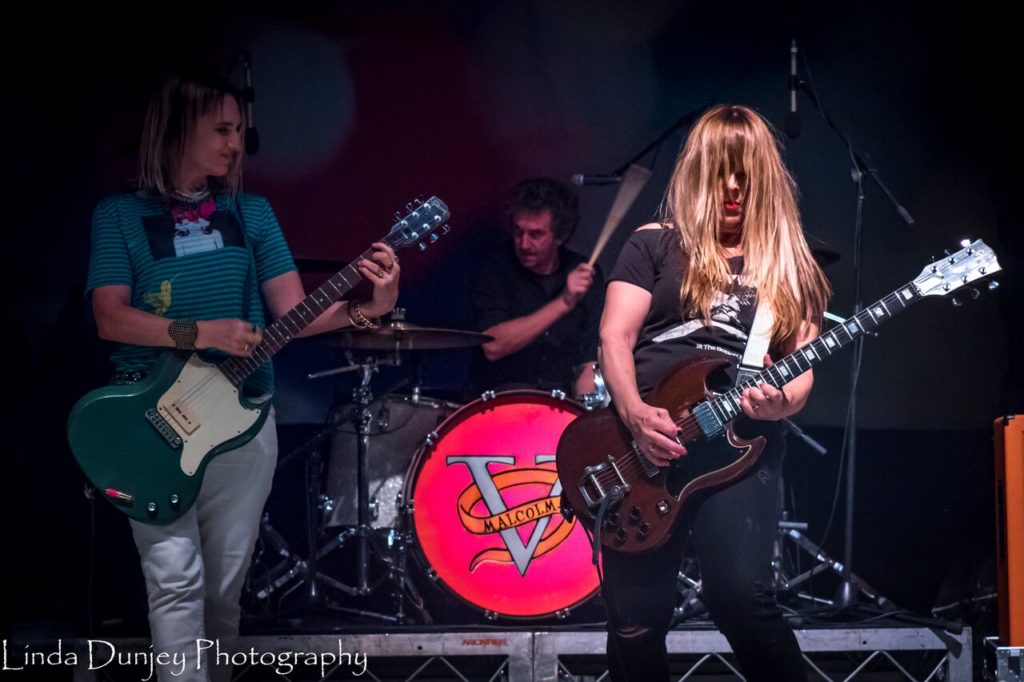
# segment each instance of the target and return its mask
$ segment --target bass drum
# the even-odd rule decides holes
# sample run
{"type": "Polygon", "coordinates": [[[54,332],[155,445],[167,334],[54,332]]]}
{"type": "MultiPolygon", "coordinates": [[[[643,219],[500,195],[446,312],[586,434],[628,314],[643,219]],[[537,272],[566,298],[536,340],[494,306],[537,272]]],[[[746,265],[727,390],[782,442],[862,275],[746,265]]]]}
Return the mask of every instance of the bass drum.
{"type": "Polygon", "coordinates": [[[567,616],[571,610],[591,598],[599,588],[598,577],[591,560],[591,545],[578,520],[568,521],[560,514],[561,488],[554,465],[557,443],[565,427],[584,410],[559,392],[511,391],[487,394],[453,413],[415,454],[405,485],[406,516],[415,537],[416,552],[431,578],[462,600],[492,619],[498,617],[531,619],[567,616]]]}
{"type": "MultiPolygon", "coordinates": [[[[370,527],[375,528],[396,528],[400,522],[401,494],[407,472],[414,454],[427,436],[458,408],[457,404],[416,395],[393,395],[376,400],[369,407],[371,417],[367,456],[370,504],[370,527]]],[[[325,491],[334,504],[326,519],[326,527],[358,525],[358,436],[352,423],[347,421],[332,436],[325,491]]],[[[337,418],[346,419],[348,415],[338,414],[337,418]]]]}

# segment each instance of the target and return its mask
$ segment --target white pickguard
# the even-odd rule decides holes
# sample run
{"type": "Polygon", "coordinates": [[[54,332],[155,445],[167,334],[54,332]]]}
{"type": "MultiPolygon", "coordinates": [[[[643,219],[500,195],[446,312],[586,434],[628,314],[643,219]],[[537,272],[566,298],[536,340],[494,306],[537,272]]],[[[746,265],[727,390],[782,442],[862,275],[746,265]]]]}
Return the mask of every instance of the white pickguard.
{"type": "Polygon", "coordinates": [[[188,476],[194,475],[209,452],[221,444],[242,434],[254,425],[262,413],[262,409],[246,409],[239,402],[238,390],[216,366],[202,361],[193,354],[180,373],[177,380],[157,403],[158,412],[184,441],[180,462],[181,469],[188,476]]]}

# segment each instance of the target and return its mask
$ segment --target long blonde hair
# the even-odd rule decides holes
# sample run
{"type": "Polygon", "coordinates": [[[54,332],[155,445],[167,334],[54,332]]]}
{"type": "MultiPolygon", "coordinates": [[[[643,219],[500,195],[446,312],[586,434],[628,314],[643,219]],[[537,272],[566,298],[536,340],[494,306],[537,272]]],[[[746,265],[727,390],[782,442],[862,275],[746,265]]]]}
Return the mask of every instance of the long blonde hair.
{"type": "MultiPolygon", "coordinates": [[[[243,129],[246,124],[244,110],[238,90],[227,79],[205,74],[176,74],[168,76],[149,102],[142,133],[137,184],[138,188],[155,191],[165,196],[169,194],[190,137],[199,119],[204,115],[221,106],[227,97],[234,97],[239,105],[243,129]]],[[[233,195],[240,190],[243,154],[239,154],[235,158],[226,176],[222,178],[210,178],[212,190],[226,192],[233,195]]]]}
{"type": "Polygon", "coordinates": [[[767,122],[751,108],[733,105],[719,105],[706,112],[695,124],[677,160],[662,206],[661,219],[677,229],[688,264],[679,297],[684,310],[701,313],[704,319],[710,319],[710,308],[714,294],[727,286],[731,275],[720,232],[724,214],[724,187],[727,178],[734,174],[743,182],[743,226],[740,242],[744,257],[742,284],[756,287],[760,299],[769,301],[775,316],[773,334],[776,343],[785,344],[796,337],[804,320],[819,324],[831,290],[804,237],[796,201],[796,184],[782,162],[777,140],[767,122]]]}

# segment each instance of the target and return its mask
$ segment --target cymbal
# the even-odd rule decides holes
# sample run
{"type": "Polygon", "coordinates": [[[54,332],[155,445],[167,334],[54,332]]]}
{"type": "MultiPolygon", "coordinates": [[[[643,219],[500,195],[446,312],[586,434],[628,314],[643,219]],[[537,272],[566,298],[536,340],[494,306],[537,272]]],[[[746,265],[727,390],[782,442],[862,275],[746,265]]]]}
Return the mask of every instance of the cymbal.
{"type": "Polygon", "coordinates": [[[835,263],[840,259],[840,255],[838,252],[827,249],[819,248],[811,248],[812,255],[817,262],[821,267],[826,267],[835,263]]]}
{"type": "Polygon", "coordinates": [[[388,351],[435,350],[460,348],[478,346],[493,340],[492,336],[465,330],[424,327],[404,321],[393,320],[376,331],[345,329],[326,335],[330,344],[349,349],[388,351]]]}

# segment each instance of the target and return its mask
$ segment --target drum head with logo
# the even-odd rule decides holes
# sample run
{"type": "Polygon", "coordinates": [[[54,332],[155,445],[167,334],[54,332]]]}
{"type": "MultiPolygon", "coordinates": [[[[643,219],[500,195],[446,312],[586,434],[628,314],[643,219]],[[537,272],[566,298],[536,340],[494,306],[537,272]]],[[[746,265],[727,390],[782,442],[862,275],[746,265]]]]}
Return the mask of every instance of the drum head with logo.
{"type": "Polygon", "coordinates": [[[579,404],[537,391],[511,391],[470,403],[447,419],[417,455],[406,482],[405,498],[409,503],[418,550],[438,581],[462,600],[489,614],[522,619],[564,614],[593,595],[598,588],[598,576],[591,562],[591,546],[579,521],[567,521],[560,513],[560,488],[554,462],[557,443],[564,428],[583,411],[579,404]]]}

